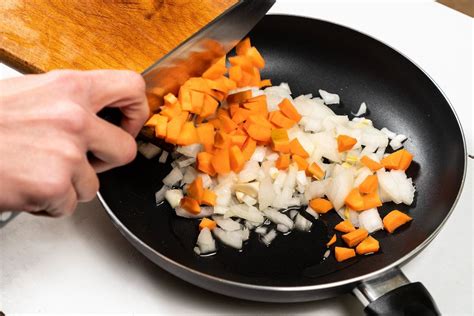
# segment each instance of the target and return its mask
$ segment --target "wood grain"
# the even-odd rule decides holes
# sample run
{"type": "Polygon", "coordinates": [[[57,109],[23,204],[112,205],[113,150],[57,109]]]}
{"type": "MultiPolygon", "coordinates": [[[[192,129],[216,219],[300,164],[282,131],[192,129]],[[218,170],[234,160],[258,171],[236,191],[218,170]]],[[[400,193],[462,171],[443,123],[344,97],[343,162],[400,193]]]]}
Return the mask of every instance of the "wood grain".
{"type": "Polygon", "coordinates": [[[0,0],[0,59],[23,72],[38,73],[60,68],[83,69],[107,68],[128,69],[141,72],[184,40],[204,26],[238,1],[236,0],[53,0],[0,0]]]}
{"type": "Polygon", "coordinates": [[[452,8],[453,9],[463,13],[469,16],[474,17],[474,1],[472,0],[438,0],[438,2],[452,8]]]}

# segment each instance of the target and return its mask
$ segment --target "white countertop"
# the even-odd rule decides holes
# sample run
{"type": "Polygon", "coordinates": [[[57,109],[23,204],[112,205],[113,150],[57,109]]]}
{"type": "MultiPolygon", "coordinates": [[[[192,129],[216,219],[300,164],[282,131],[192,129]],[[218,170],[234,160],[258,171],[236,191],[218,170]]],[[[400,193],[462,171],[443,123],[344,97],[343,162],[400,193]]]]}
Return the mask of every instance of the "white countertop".
{"type": "MultiPolygon", "coordinates": [[[[202,290],[186,283],[162,270],[147,260],[125,240],[113,226],[98,201],[80,205],[73,217],[57,219],[37,218],[24,213],[0,230],[0,310],[7,314],[16,313],[86,313],[90,312],[182,314],[288,314],[355,315],[362,314],[362,307],[351,294],[316,302],[282,305],[250,302],[229,298],[202,290]]],[[[411,58],[431,75],[451,101],[461,120],[467,138],[469,154],[473,154],[472,71],[473,20],[467,16],[430,1],[419,3],[400,1],[393,3],[294,1],[279,0],[271,12],[296,14],[315,17],[348,26],[378,38],[411,58]]],[[[430,291],[442,312],[447,315],[472,315],[473,241],[472,227],[473,221],[473,160],[469,160],[468,174],[463,193],[453,214],[441,232],[427,248],[401,269],[413,281],[421,281],[430,291]]],[[[16,74],[12,70],[0,64],[0,79],[16,74]]]]}

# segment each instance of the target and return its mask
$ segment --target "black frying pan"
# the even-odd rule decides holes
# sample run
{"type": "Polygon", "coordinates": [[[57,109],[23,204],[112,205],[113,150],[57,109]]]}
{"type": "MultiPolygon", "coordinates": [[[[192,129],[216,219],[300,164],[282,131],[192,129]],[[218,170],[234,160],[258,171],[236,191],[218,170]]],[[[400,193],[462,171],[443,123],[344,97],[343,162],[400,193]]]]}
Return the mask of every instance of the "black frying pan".
{"type": "Polygon", "coordinates": [[[411,312],[436,311],[429,295],[419,283],[408,284],[396,267],[412,257],[432,240],[452,211],[462,187],[466,168],[466,154],[463,134],[457,118],[445,96],[425,73],[400,53],[372,38],[350,29],[330,23],[307,18],[279,15],[271,15],[265,17],[249,34],[253,42],[268,62],[261,77],[271,78],[273,83],[289,82],[294,96],[309,93],[317,94],[319,88],[339,93],[343,104],[333,107],[337,114],[348,114],[357,110],[362,100],[367,103],[370,111],[368,116],[378,128],[385,127],[409,136],[405,146],[415,157],[415,161],[406,173],[414,179],[417,189],[416,199],[412,206],[388,205],[380,209],[382,217],[395,207],[407,212],[415,220],[393,234],[380,231],[373,236],[381,242],[381,251],[377,254],[339,263],[331,256],[326,260],[322,260],[332,228],[340,220],[335,211],[314,222],[313,233],[294,232],[287,236],[280,236],[267,248],[254,235],[241,253],[221,245],[216,256],[200,257],[194,254],[193,249],[198,233],[196,221],[177,217],[167,204],[155,206],[154,194],[162,185],[161,180],[170,170],[170,165],[160,165],[155,159],[147,160],[140,156],[129,165],[100,175],[101,184],[100,197],[114,223],[130,242],[160,267],[189,282],[212,291],[250,300],[279,302],[295,302],[324,298],[357,288],[355,292],[359,298],[371,304],[366,308],[366,312],[396,311],[411,312]],[[384,295],[388,288],[396,290],[384,295]],[[384,292],[378,285],[384,283],[384,292]]]}

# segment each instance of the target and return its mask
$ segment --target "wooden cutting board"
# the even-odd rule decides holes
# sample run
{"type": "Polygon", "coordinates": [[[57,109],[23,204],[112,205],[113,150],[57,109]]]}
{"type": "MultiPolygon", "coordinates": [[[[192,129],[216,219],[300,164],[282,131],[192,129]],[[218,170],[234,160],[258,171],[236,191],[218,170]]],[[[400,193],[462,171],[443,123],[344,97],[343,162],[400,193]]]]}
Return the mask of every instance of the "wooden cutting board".
{"type": "Polygon", "coordinates": [[[25,73],[38,73],[60,68],[79,69],[111,68],[132,70],[141,72],[179,44],[237,2],[237,0],[55,0],[0,0],[0,60],[25,73]]]}

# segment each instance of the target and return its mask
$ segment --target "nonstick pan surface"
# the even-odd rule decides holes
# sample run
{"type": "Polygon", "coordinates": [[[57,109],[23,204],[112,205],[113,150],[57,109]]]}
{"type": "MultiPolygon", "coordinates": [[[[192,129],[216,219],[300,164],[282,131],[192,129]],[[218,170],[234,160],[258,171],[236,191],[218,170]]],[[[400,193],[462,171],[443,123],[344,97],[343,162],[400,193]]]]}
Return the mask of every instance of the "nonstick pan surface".
{"type": "Polygon", "coordinates": [[[379,41],[353,30],[332,23],[300,17],[280,15],[268,15],[248,34],[267,62],[261,78],[270,78],[274,84],[289,82],[294,97],[309,93],[318,94],[318,88],[340,94],[342,104],[330,107],[338,114],[356,112],[362,101],[367,103],[369,110],[367,117],[379,128],[383,127],[410,136],[405,146],[416,158],[406,173],[413,178],[417,189],[416,197],[412,206],[388,204],[379,209],[382,216],[394,209],[405,211],[415,220],[391,235],[381,230],[373,235],[380,241],[381,251],[374,255],[361,257],[341,263],[335,261],[332,254],[324,261],[325,244],[333,233],[332,228],[340,219],[334,211],[314,222],[312,233],[293,232],[287,236],[280,236],[267,248],[253,234],[241,253],[221,245],[216,256],[200,257],[192,252],[198,233],[196,220],[178,218],[167,204],[155,205],[154,193],[161,188],[163,179],[172,167],[159,164],[157,159],[147,160],[139,155],[131,164],[102,174],[100,196],[114,223],[132,244],[160,266],[191,283],[225,294],[259,300],[271,300],[272,292],[287,293],[279,296],[282,301],[306,300],[336,294],[330,291],[322,295],[316,290],[342,288],[379,271],[401,263],[423,248],[435,235],[452,210],[462,186],[465,170],[465,145],[460,125],[447,99],[427,75],[404,56],[379,41]],[[306,291],[314,294],[300,296],[289,293],[306,291]]]}

